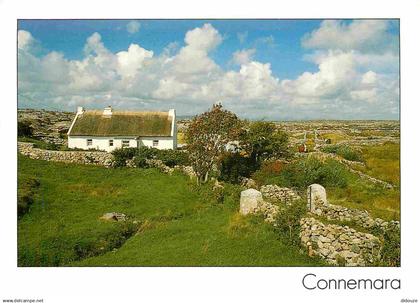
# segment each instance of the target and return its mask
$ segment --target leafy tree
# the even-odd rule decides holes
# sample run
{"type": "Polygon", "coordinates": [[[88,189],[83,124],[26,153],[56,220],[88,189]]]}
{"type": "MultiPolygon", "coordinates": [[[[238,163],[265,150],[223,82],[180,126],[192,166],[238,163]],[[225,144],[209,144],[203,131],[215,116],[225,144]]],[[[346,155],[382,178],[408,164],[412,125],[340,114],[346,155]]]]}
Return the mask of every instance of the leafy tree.
{"type": "Polygon", "coordinates": [[[288,137],[286,133],[277,129],[275,124],[271,122],[258,121],[250,123],[249,128],[245,135],[243,140],[250,156],[257,162],[261,162],[263,160],[271,158],[286,158],[290,156],[290,151],[288,147],[288,137]]]}
{"type": "Polygon", "coordinates": [[[239,138],[242,131],[242,124],[240,119],[233,113],[227,110],[223,109],[221,104],[215,104],[211,110],[195,117],[187,128],[185,135],[191,163],[197,178],[197,183],[203,183],[207,182],[209,174],[217,160],[226,148],[226,144],[239,138]]]}
{"type": "Polygon", "coordinates": [[[255,162],[253,158],[247,157],[238,152],[226,152],[223,156],[220,161],[221,166],[220,167],[220,179],[232,183],[237,183],[240,181],[240,177],[250,177],[251,173],[258,169],[258,165],[255,162]]]}

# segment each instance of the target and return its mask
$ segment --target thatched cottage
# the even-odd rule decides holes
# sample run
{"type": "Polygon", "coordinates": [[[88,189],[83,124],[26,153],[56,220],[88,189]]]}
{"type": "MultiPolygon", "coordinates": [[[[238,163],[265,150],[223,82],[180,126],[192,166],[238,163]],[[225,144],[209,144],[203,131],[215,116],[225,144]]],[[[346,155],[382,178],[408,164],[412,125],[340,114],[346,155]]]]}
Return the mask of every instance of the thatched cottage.
{"type": "Polygon", "coordinates": [[[104,150],[109,152],[117,148],[146,146],[161,149],[176,149],[177,145],[176,114],[174,108],[166,112],[145,112],[123,111],[114,111],[110,106],[102,110],[86,110],[82,107],[77,107],[77,112],[68,132],[68,148],[93,149],[104,150]]]}

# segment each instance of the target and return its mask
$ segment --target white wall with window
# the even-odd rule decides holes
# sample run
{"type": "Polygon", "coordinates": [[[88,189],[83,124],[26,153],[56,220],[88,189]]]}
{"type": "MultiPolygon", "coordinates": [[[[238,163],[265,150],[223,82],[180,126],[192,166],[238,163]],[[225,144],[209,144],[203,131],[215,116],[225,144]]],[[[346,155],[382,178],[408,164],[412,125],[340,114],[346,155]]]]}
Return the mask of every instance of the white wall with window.
{"type": "Polygon", "coordinates": [[[146,146],[161,149],[173,149],[174,143],[172,137],[144,137],[138,138],[130,137],[132,138],[122,137],[98,137],[76,136],[68,136],[68,148],[94,149],[110,152],[117,148],[136,147],[146,146]]]}

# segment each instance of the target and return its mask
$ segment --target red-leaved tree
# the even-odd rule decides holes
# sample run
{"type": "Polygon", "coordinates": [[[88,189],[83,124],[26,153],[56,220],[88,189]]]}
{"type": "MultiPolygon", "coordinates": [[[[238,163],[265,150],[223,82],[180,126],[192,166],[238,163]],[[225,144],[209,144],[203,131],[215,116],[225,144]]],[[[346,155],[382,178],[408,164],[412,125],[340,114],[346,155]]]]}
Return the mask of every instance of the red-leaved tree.
{"type": "Polygon", "coordinates": [[[209,174],[218,158],[226,148],[226,144],[239,138],[242,131],[242,122],[233,112],[223,109],[221,104],[216,104],[208,111],[193,118],[185,133],[188,152],[198,183],[203,183],[207,182],[209,174]]]}

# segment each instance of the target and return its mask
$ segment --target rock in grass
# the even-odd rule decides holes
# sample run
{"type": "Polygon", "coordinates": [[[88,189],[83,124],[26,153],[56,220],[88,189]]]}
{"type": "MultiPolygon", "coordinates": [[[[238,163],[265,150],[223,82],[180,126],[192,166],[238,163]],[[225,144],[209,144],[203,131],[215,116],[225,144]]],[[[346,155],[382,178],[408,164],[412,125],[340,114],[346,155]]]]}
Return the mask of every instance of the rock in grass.
{"type": "Polygon", "coordinates": [[[257,210],[259,203],[263,202],[262,194],[258,190],[252,189],[248,189],[241,192],[240,203],[240,212],[242,215],[246,215],[250,213],[252,213],[256,210],[257,210]]]}
{"type": "Polygon", "coordinates": [[[110,212],[112,213],[105,213],[100,219],[107,221],[126,221],[126,215],[122,213],[110,212]]]}

